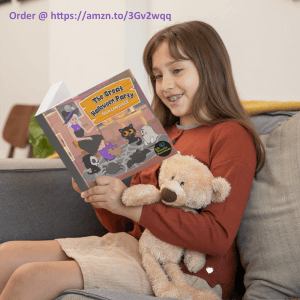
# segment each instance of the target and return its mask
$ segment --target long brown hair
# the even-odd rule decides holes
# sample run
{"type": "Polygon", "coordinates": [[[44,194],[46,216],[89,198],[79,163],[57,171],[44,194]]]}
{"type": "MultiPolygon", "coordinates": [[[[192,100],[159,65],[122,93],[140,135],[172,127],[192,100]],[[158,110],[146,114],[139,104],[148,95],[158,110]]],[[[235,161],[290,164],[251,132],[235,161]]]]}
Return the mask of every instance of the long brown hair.
{"type": "Polygon", "coordinates": [[[169,45],[170,56],[178,60],[184,60],[189,59],[193,61],[198,70],[200,78],[200,84],[195,96],[193,111],[194,116],[197,121],[204,125],[211,125],[222,122],[229,121],[233,121],[242,125],[252,133],[257,155],[256,174],[260,171],[264,164],[265,160],[265,149],[263,144],[240,100],[234,82],[230,60],[227,50],[222,40],[216,31],[209,25],[203,22],[197,21],[192,21],[174,25],[166,28],[160,31],[153,36],[145,47],[143,58],[144,65],[147,72],[150,77],[154,92],[153,105],[154,111],[165,128],[173,126],[179,119],[179,117],[174,116],[157,95],[155,87],[155,80],[152,70],[152,57],[157,48],[162,42],[167,41],[169,45]],[[204,108],[211,120],[204,119],[200,115],[200,111],[204,108]],[[181,54],[179,48],[183,51],[187,58],[181,54]]]}

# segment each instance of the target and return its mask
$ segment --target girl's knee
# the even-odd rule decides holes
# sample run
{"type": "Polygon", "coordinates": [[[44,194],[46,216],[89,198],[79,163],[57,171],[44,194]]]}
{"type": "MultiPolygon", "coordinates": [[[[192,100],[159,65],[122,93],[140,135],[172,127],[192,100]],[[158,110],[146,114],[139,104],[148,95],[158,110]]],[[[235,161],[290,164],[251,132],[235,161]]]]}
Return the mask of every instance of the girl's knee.
{"type": "Polygon", "coordinates": [[[40,275],[38,274],[40,270],[39,265],[38,267],[37,263],[26,263],[22,265],[15,270],[11,277],[14,281],[24,281],[28,280],[31,281],[35,278],[31,278],[36,276],[40,275]]]}
{"type": "Polygon", "coordinates": [[[66,289],[59,287],[59,282],[55,281],[55,273],[51,272],[54,269],[51,267],[51,263],[37,262],[31,263],[26,263],[17,268],[10,277],[1,295],[5,299],[22,299],[26,300],[33,299],[53,299],[59,296],[59,294],[66,289]]]}
{"type": "Polygon", "coordinates": [[[6,284],[10,277],[13,273],[20,265],[19,260],[20,260],[19,256],[15,254],[15,248],[17,247],[17,243],[13,242],[5,242],[0,245],[0,294],[1,294],[6,284]]]}
{"type": "Polygon", "coordinates": [[[9,281],[11,287],[16,287],[23,291],[33,289],[37,291],[34,293],[43,293],[43,291],[57,296],[65,290],[70,289],[83,289],[83,280],[80,269],[76,262],[73,261],[69,262],[38,262],[28,263],[24,264],[15,270],[11,277],[9,281]]]}
{"type": "Polygon", "coordinates": [[[15,258],[15,250],[20,246],[19,242],[14,241],[10,241],[8,242],[2,243],[0,246],[0,265],[4,264],[3,263],[7,264],[8,263],[15,258]]]}
{"type": "Polygon", "coordinates": [[[1,244],[0,245],[0,252],[1,254],[4,253],[8,252],[15,248],[16,246],[17,248],[18,241],[7,241],[9,242],[5,242],[1,244]]]}
{"type": "Polygon", "coordinates": [[[30,285],[31,283],[35,283],[42,279],[44,274],[45,275],[50,276],[49,272],[51,271],[51,268],[47,262],[35,262],[31,263],[26,263],[22,265],[15,270],[11,276],[10,280],[12,284],[19,287],[24,286],[30,285]]]}

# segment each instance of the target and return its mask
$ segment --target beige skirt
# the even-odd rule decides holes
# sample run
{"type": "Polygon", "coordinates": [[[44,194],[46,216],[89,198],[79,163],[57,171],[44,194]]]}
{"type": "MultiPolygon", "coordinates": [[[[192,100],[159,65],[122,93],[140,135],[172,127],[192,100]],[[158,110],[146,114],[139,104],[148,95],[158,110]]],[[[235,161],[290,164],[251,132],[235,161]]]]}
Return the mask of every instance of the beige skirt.
{"type": "MultiPolygon", "coordinates": [[[[146,273],[143,268],[141,255],[139,252],[139,245],[137,239],[126,233],[123,232],[119,233],[108,233],[102,237],[94,236],[79,238],[56,239],[67,256],[76,260],[80,267],[82,272],[84,283],[84,289],[93,289],[97,288],[121,291],[139,294],[150,295],[154,295],[151,285],[146,273]]],[[[185,274],[185,278],[188,283],[196,288],[210,290],[216,292],[221,298],[222,290],[220,285],[211,288],[205,280],[191,275],[185,274]]]]}

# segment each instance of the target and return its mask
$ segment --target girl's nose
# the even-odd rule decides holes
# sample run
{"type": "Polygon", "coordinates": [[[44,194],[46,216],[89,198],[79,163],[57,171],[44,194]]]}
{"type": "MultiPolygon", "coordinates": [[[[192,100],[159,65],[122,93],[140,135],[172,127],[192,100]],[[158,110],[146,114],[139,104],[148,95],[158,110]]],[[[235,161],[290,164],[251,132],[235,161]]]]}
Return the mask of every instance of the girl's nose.
{"type": "Polygon", "coordinates": [[[174,88],[174,81],[171,76],[166,76],[168,75],[164,76],[163,75],[162,86],[162,91],[165,92],[166,92],[171,89],[174,88]]]}

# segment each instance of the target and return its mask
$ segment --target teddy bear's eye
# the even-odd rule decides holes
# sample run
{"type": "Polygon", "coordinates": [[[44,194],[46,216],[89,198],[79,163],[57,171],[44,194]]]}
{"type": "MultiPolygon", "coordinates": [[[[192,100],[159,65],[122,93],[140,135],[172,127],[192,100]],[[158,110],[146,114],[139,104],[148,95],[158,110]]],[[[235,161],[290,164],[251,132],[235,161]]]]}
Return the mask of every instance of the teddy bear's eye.
{"type": "Polygon", "coordinates": [[[172,176],[171,179],[172,180],[176,177],[174,176],[172,176]]]}
{"type": "Polygon", "coordinates": [[[184,184],[186,183],[182,182],[181,181],[180,186],[184,186],[184,184]]]}

